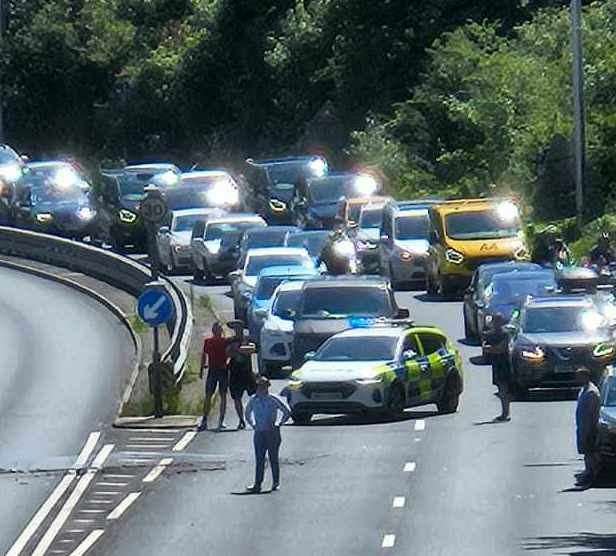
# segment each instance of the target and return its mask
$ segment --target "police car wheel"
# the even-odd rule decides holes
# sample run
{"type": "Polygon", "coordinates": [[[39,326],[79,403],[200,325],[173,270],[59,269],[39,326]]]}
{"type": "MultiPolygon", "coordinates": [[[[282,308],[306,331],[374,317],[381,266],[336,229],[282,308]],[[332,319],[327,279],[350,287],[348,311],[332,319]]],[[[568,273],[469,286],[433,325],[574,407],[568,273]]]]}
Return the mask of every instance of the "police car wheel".
{"type": "Polygon", "coordinates": [[[308,424],[309,424],[312,418],[312,414],[308,412],[292,412],[292,418],[295,424],[303,425],[308,424]]]}
{"type": "Polygon", "coordinates": [[[452,375],[448,378],[441,400],[437,402],[437,406],[439,413],[447,414],[456,412],[459,404],[459,396],[456,376],[452,375]]]}
{"type": "Polygon", "coordinates": [[[405,407],[404,392],[402,388],[399,384],[394,384],[391,388],[387,405],[387,412],[391,418],[398,418],[402,416],[404,412],[405,407]]]}

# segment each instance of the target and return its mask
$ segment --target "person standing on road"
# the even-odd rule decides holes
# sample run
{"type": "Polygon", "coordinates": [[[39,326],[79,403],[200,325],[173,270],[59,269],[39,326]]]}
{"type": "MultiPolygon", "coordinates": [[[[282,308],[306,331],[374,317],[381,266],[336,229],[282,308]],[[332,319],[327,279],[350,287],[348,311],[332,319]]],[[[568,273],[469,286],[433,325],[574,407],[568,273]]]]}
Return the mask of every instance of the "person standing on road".
{"type": "Polygon", "coordinates": [[[492,382],[499,389],[497,394],[501,403],[501,415],[495,418],[495,421],[502,422],[510,421],[510,408],[513,386],[511,368],[507,350],[508,335],[504,332],[503,328],[505,321],[501,315],[495,315],[493,326],[496,331],[492,342],[497,351],[492,355],[492,382]]]}
{"type": "Polygon", "coordinates": [[[212,336],[205,339],[203,349],[200,368],[200,376],[203,380],[205,370],[208,370],[205,388],[205,397],[203,409],[203,417],[198,430],[202,431],[207,429],[207,420],[211,407],[213,395],[218,387],[220,399],[219,430],[224,428],[224,420],[226,409],[227,394],[229,379],[229,373],[227,367],[227,352],[226,354],[227,340],[223,334],[223,327],[219,322],[215,322],[212,327],[212,336]]]}
{"type": "Polygon", "coordinates": [[[265,458],[267,452],[272,472],[273,483],[272,491],[278,490],[280,482],[279,461],[279,451],[281,443],[280,426],[284,425],[290,417],[290,412],[286,405],[276,397],[269,394],[270,381],[264,377],[258,377],[256,382],[257,386],[256,394],[249,401],[246,408],[246,421],[254,430],[254,445],[256,464],[255,483],[247,488],[248,492],[256,493],[260,492],[264,476],[265,458]],[[278,422],[278,413],[282,416],[278,422]]]}
{"type": "Polygon", "coordinates": [[[591,380],[591,373],[589,369],[583,368],[576,373],[581,377],[583,385],[578,398],[576,412],[576,436],[578,453],[584,454],[585,471],[578,476],[577,484],[581,486],[590,486],[598,474],[600,466],[600,458],[597,449],[598,424],[600,409],[600,394],[598,388],[591,380]]]}
{"type": "Polygon", "coordinates": [[[256,387],[255,377],[252,367],[252,359],[250,354],[242,350],[244,325],[242,321],[231,321],[227,325],[234,330],[234,336],[230,340],[227,346],[227,350],[229,374],[229,387],[231,398],[233,399],[239,422],[237,429],[241,430],[246,428],[244,417],[244,410],[242,400],[245,391],[250,396],[255,395],[256,387]]]}

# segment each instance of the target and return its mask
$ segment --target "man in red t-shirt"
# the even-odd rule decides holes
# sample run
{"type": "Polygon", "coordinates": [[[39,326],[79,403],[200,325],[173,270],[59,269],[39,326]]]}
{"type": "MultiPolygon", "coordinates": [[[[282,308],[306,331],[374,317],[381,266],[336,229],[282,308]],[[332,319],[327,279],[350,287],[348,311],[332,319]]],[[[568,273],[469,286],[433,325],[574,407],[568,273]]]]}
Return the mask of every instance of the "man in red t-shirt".
{"type": "Polygon", "coordinates": [[[212,336],[205,339],[204,343],[200,369],[200,376],[203,380],[205,370],[208,370],[205,388],[205,399],[203,409],[203,417],[198,430],[207,430],[207,420],[211,407],[211,401],[217,387],[220,397],[220,412],[218,429],[224,429],[224,418],[226,409],[227,393],[229,381],[229,372],[227,366],[227,355],[226,350],[227,344],[227,340],[223,335],[223,327],[219,322],[215,322],[212,328],[212,336]]]}

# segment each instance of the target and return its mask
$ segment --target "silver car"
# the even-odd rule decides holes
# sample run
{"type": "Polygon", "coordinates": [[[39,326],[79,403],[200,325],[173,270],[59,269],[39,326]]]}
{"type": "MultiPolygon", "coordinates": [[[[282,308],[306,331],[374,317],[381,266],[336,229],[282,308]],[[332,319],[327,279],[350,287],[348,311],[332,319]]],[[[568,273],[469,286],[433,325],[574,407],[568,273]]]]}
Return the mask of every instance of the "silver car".
{"type": "Polygon", "coordinates": [[[191,245],[191,251],[193,263],[194,279],[199,282],[204,279],[209,282],[213,280],[218,276],[225,276],[235,269],[235,257],[226,257],[224,252],[221,248],[224,236],[230,234],[237,234],[247,229],[267,225],[264,219],[255,214],[245,214],[237,213],[209,219],[205,225],[201,227],[196,226],[192,236],[191,245]]]}

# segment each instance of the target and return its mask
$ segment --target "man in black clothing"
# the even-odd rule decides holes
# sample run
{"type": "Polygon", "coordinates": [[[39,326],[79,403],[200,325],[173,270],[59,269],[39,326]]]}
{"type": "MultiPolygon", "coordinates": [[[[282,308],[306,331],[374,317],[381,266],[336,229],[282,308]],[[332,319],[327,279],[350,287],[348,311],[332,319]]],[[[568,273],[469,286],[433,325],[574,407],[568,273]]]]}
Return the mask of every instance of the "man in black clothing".
{"type": "Polygon", "coordinates": [[[603,232],[600,237],[595,247],[591,250],[590,259],[591,264],[601,266],[608,265],[616,261],[616,255],[610,244],[610,238],[608,232],[603,232]]]}

